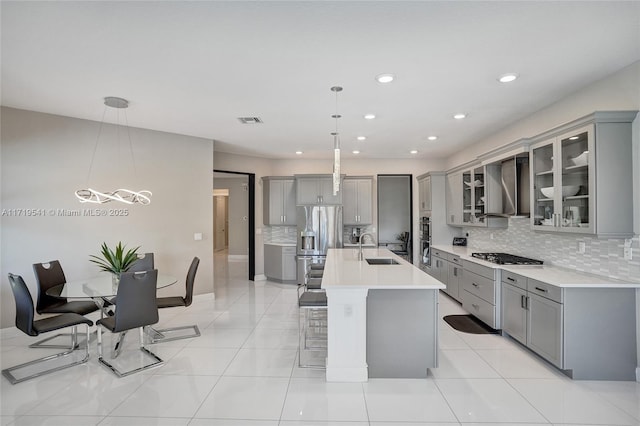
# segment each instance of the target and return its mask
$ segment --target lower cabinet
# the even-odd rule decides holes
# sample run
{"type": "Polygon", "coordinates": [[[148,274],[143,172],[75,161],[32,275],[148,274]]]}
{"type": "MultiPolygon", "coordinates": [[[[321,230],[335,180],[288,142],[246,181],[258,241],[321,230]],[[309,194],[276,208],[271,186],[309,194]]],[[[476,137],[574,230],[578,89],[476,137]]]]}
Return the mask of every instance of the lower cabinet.
{"type": "Polygon", "coordinates": [[[498,309],[499,291],[499,287],[497,279],[498,274],[497,269],[488,267],[464,260],[463,264],[464,268],[461,282],[460,297],[464,308],[491,327],[495,329],[500,329],[500,317],[498,309]]]}
{"type": "Polygon", "coordinates": [[[574,379],[595,380],[635,380],[636,361],[635,314],[635,290],[624,288],[600,288],[578,287],[562,288],[518,275],[504,270],[501,283],[502,295],[502,331],[527,347],[574,379]]]}
{"type": "Polygon", "coordinates": [[[447,282],[445,291],[452,297],[458,301],[462,300],[461,299],[460,293],[461,291],[461,279],[463,275],[463,270],[461,261],[459,257],[454,255],[449,254],[448,258],[447,273],[447,282]]]}
{"type": "Polygon", "coordinates": [[[432,254],[431,267],[429,272],[431,276],[432,276],[446,285],[448,280],[448,262],[446,259],[447,254],[438,250],[433,249],[432,254]]]}
{"type": "Polygon", "coordinates": [[[264,266],[265,276],[271,281],[296,284],[297,282],[296,246],[286,246],[275,244],[264,244],[264,266]]]}

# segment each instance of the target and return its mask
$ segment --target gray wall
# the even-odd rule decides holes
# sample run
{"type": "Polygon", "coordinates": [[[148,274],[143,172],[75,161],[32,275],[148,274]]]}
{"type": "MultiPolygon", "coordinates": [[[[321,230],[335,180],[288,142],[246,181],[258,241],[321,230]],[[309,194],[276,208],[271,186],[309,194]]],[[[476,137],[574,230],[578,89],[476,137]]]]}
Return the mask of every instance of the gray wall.
{"type": "Polygon", "coordinates": [[[13,326],[15,308],[7,278],[7,272],[23,275],[35,299],[37,293],[31,264],[59,258],[69,281],[95,275],[99,269],[88,261],[89,254],[98,254],[102,241],[114,246],[119,240],[130,246],[141,245],[144,252],[154,252],[156,265],[161,272],[179,277],[179,283],[162,291],[160,295],[184,293],[184,279],[192,258],[197,255],[201,260],[196,281],[195,293],[211,293],[213,289],[213,203],[212,198],[213,142],[205,139],[133,128],[131,132],[137,172],[134,176],[129,163],[131,156],[127,146],[118,153],[117,147],[110,147],[107,138],[115,126],[105,125],[89,182],[87,177],[100,123],[3,107],[1,111],[2,132],[0,145],[1,173],[1,191],[0,206],[6,213],[12,209],[41,209],[45,213],[34,216],[17,216],[7,213],[0,218],[1,240],[0,290],[1,328],[13,326]],[[93,205],[79,204],[73,191],[87,185],[99,189],[115,189],[123,187],[152,190],[152,203],[148,206],[115,204],[93,205]],[[59,211],[82,212],[89,208],[97,208],[107,212],[107,216],[65,216],[59,211]],[[122,209],[127,216],[109,216],[109,209],[122,209]],[[203,241],[194,241],[195,232],[203,233],[203,241]]]}
{"type": "Polygon", "coordinates": [[[411,177],[407,176],[378,176],[377,182],[378,194],[378,226],[379,242],[393,242],[398,241],[397,236],[401,233],[407,231],[411,231],[412,227],[410,222],[411,202],[411,177]]]}

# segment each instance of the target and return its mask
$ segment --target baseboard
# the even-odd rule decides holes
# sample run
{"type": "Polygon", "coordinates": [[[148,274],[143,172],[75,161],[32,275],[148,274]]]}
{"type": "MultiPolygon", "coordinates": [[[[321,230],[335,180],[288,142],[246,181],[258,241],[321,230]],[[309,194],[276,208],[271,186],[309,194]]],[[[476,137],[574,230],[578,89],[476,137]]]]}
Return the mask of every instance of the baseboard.
{"type": "Polygon", "coordinates": [[[254,276],[254,281],[266,281],[267,279],[267,277],[263,274],[258,274],[254,276]]]}

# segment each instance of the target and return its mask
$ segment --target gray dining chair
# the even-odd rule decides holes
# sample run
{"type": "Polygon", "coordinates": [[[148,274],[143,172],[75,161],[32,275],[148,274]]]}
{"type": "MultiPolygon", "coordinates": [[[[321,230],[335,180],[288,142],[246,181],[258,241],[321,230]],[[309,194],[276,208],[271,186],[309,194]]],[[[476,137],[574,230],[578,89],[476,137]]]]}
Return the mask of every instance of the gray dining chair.
{"type": "Polygon", "coordinates": [[[98,329],[98,361],[107,367],[118,377],[123,377],[151,368],[163,365],[163,360],[145,347],[144,336],[144,327],[157,323],[159,319],[156,292],[157,277],[158,273],[156,269],[149,271],[122,273],[117,293],[117,306],[114,316],[107,317],[97,321],[98,329]],[[114,333],[121,333],[134,329],[139,329],[139,347],[140,351],[152,358],[153,362],[134,369],[123,371],[104,359],[102,347],[102,331],[103,327],[114,333]]]}
{"type": "Polygon", "coordinates": [[[138,272],[152,270],[155,268],[154,263],[154,253],[145,253],[142,255],[138,255],[136,260],[127,270],[127,272],[138,272]]]}
{"type": "MultiPolygon", "coordinates": [[[[53,260],[45,263],[39,263],[33,264],[33,268],[38,286],[36,309],[37,314],[49,314],[72,313],[80,315],[86,315],[96,311],[100,308],[92,301],[68,301],[65,297],[54,296],[47,294],[52,288],[66,283],[66,277],[59,261],[53,260]]],[[[62,336],[70,336],[70,333],[60,333],[36,342],[30,345],[31,348],[58,348],[62,349],[67,348],[67,345],[44,343],[62,336]]]]}
{"type": "MultiPolygon", "coordinates": [[[[198,257],[194,257],[189,268],[186,279],[186,292],[185,297],[178,296],[170,297],[161,297],[157,299],[158,303],[158,308],[183,307],[187,307],[192,304],[195,279],[196,274],[200,261],[198,257]]],[[[201,334],[197,325],[182,326],[160,329],[154,329],[150,336],[151,343],[158,343],[182,339],[199,337],[201,334]],[[173,333],[189,329],[193,329],[193,333],[170,336],[173,333]]]]}
{"type": "Polygon", "coordinates": [[[71,342],[66,351],[27,362],[2,370],[2,374],[13,384],[19,383],[36,377],[88,362],[89,356],[88,346],[89,338],[89,326],[93,325],[92,321],[76,313],[64,313],[38,320],[34,320],[34,306],[30,291],[21,276],[8,273],[9,282],[15,301],[16,309],[15,324],[17,328],[29,336],[35,336],[65,328],[72,327],[71,342]],[[57,359],[67,357],[79,346],[77,342],[77,326],[82,324],[86,325],[86,335],[85,354],[82,359],[61,364],[57,359]],[[35,366],[47,364],[49,361],[53,361],[48,368],[33,371],[35,366]],[[19,371],[26,368],[25,375],[21,376],[19,371]]]}

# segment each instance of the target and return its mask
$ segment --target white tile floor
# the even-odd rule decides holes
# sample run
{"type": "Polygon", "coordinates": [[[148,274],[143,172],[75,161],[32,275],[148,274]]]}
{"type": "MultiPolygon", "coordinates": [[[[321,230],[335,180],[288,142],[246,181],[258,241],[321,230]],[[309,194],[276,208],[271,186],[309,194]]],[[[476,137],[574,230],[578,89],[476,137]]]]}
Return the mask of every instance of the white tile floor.
{"type": "MultiPolygon", "coordinates": [[[[225,256],[216,256],[216,300],[207,295],[199,296],[190,308],[161,310],[161,326],[198,324],[203,335],[198,338],[151,346],[166,361],[165,366],[119,380],[96,362],[95,347],[90,363],[13,386],[4,378],[0,379],[0,425],[87,425],[296,426],[485,425],[640,425],[640,384],[633,382],[598,382],[572,381],[509,339],[494,335],[471,335],[456,331],[440,321],[440,366],[425,380],[375,379],[363,384],[325,382],[322,371],[297,368],[297,319],[296,290],[290,285],[245,281],[246,264],[238,262],[227,263],[225,256]]],[[[48,351],[25,348],[33,340],[14,330],[3,330],[0,335],[2,368],[42,355],[48,351]]],[[[440,295],[440,316],[465,312],[448,297],[440,295]]],[[[127,361],[132,355],[137,336],[129,336],[122,360],[127,361]]]]}

